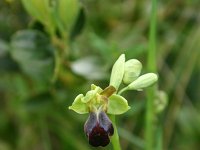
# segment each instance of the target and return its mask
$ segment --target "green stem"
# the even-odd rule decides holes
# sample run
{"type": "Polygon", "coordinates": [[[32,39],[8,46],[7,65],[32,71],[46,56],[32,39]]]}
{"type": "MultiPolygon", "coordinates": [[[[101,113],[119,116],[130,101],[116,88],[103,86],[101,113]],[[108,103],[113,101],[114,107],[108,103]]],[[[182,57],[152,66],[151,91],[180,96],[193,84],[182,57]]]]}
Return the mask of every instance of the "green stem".
{"type": "Polygon", "coordinates": [[[117,93],[120,95],[124,92],[128,90],[128,87],[126,87],[122,89],[117,93]]]}
{"type": "MultiPolygon", "coordinates": [[[[146,113],[146,126],[145,137],[146,141],[145,148],[147,150],[153,150],[154,148],[154,138],[155,140],[154,133],[154,101],[156,86],[149,88],[147,92],[147,96],[146,113]]],[[[152,0],[152,7],[151,14],[149,38],[148,57],[148,62],[147,67],[148,65],[148,70],[152,72],[156,72],[156,24],[157,6],[157,0],[152,0]]]]}
{"type": "Polygon", "coordinates": [[[115,119],[115,115],[111,115],[110,118],[112,122],[114,129],[114,134],[111,139],[111,144],[112,142],[113,148],[115,150],[121,150],[120,142],[119,141],[119,137],[118,133],[115,119]]]}
{"type": "Polygon", "coordinates": [[[52,80],[52,81],[54,84],[57,79],[60,71],[62,67],[62,64],[65,58],[65,55],[67,55],[66,49],[67,51],[67,45],[65,39],[60,39],[55,35],[52,34],[51,36],[52,40],[53,43],[56,48],[55,55],[54,53],[55,63],[54,74],[52,80]]]}
{"type": "Polygon", "coordinates": [[[147,98],[146,113],[146,130],[145,134],[146,142],[145,144],[146,150],[153,150],[154,140],[155,136],[154,138],[154,112],[153,106],[154,96],[154,88],[150,88],[147,92],[147,98]]]}
{"type": "Polygon", "coordinates": [[[54,74],[52,80],[52,81],[54,84],[56,80],[57,80],[59,72],[60,72],[61,65],[62,61],[61,63],[61,58],[59,52],[57,51],[59,50],[55,51],[55,63],[54,74]]]}
{"type": "Polygon", "coordinates": [[[147,64],[149,71],[155,72],[156,70],[156,25],[157,19],[156,21],[157,15],[157,0],[152,0],[152,5],[150,25],[149,38],[148,53],[148,64],[147,64]]]}

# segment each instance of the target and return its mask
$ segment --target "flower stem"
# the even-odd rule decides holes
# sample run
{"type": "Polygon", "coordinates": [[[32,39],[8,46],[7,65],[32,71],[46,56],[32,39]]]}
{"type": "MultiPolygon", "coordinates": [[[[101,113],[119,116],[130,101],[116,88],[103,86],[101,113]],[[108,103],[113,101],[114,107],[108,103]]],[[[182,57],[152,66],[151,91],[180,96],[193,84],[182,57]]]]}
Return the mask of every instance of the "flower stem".
{"type": "Polygon", "coordinates": [[[52,81],[54,84],[56,80],[57,80],[59,72],[60,72],[61,65],[62,61],[61,63],[61,58],[59,52],[57,51],[59,50],[55,51],[55,63],[54,74],[52,80],[52,81]]]}
{"type": "MultiPolygon", "coordinates": [[[[146,113],[146,123],[145,140],[146,138],[145,149],[148,150],[153,150],[154,148],[155,143],[154,138],[155,140],[154,133],[154,101],[156,86],[149,88],[147,92],[147,96],[146,113]]],[[[157,6],[157,0],[152,0],[152,7],[150,20],[150,24],[149,41],[148,58],[148,62],[147,67],[148,65],[148,70],[152,72],[156,72],[156,24],[157,6]]]]}
{"type": "Polygon", "coordinates": [[[114,134],[111,139],[111,142],[113,146],[113,150],[121,150],[120,142],[119,141],[119,137],[118,133],[115,119],[115,115],[110,115],[110,118],[112,122],[114,129],[114,134]]]}
{"type": "Polygon", "coordinates": [[[126,87],[122,89],[117,93],[120,95],[124,92],[128,90],[128,87],[126,87]]]}

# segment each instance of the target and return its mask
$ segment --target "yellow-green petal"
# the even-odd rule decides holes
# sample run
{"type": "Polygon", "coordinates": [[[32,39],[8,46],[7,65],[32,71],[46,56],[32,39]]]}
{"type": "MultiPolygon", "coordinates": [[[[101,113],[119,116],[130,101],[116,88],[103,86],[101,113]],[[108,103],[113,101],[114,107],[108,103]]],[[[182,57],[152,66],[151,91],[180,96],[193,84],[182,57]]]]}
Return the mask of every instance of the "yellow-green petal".
{"type": "Polygon", "coordinates": [[[83,94],[79,94],[75,99],[73,103],[72,102],[72,106],[69,106],[69,109],[73,110],[78,113],[80,114],[84,114],[89,112],[87,105],[80,100],[84,97],[83,94]]]}
{"type": "Polygon", "coordinates": [[[130,109],[130,105],[129,107],[128,104],[127,100],[123,97],[119,95],[115,94],[113,94],[110,98],[109,96],[108,105],[107,112],[108,114],[119,115],[124,113],[130,109]]]}
{"type": "Polygon", "coordinates": [[[85,96],[86,97],[82,97],[81,100],[83,103],[87,103],[88,102],[95,97],[95,96],[97,92],[95,90],[91,90],[87,92],[85,96]]]}

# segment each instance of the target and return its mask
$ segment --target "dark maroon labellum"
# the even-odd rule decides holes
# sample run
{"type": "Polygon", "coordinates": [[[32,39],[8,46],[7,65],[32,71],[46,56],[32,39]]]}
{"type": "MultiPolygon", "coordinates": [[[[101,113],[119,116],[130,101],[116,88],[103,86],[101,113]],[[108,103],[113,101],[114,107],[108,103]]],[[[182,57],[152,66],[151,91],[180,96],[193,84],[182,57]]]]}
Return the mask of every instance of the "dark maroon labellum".
{"type": "Polygon", "coordinates": [[[105,147],[106,146],[110,143],[110,137],[108,136],[112,136],[114,133],[114,129],[112,124],[110,120],[104,111],[102,111],[98,113],[92,112],[91,112],[84,126],[84,130],[89,140],[89,144],[95,147],[101,146],[105,147]]]}

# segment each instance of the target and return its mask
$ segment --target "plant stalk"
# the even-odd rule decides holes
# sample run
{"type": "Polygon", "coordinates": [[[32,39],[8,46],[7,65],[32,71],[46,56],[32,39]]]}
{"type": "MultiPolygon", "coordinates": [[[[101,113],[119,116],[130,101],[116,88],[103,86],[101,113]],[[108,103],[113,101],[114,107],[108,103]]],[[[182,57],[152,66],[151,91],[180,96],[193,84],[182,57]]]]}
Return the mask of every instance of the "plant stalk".
{"type": "Polygon", "coordinates": [[[110,115],[110,118],[112,122],[114,129],[114,134],[111,139],[111,142],[113,146],[113,150],[121,150],[120,141],[119,142],[119,137],[118,133],[115,119],[115,115],[110,115]]]}
{"type": "MultiPolygon", "coordinates": [[[[146,114],[146,123],[145,138],[146,142],[145,145],[145,149],[148,150],[153,150],[155,147],[155,143],[154,138],[155,140],[154,134],[154,116],[155,118],[154,109],[154,102],[156,87],[154,86],[147,90],[147,95],[146,114]]],[[[148,62],[147,67],[148,65],[148,71],[155,72],[156,72],[156,26],[157,4],[157,0],[152,0],[152,5],[150,21],[149,41],[148,52],[148,62]]]]}

